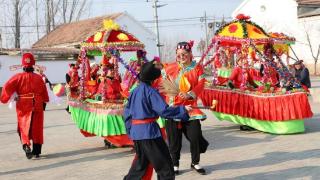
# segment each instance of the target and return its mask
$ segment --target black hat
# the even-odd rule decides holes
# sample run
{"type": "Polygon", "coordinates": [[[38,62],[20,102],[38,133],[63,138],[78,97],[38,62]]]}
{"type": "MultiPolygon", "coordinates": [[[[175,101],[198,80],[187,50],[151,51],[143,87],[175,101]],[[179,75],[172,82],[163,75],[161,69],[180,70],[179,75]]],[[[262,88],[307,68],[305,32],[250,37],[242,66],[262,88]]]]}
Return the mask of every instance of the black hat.
{"type": "Polygon", "coordinates": [[[161,70],[155,67],[154,63],[153,62],[153,61],[145,63],[142,66],[141,70],[139,74],[139,77],[140,81],[145,82],[151,82],[155,80],[160,77],[161,73],[161,70]]]}

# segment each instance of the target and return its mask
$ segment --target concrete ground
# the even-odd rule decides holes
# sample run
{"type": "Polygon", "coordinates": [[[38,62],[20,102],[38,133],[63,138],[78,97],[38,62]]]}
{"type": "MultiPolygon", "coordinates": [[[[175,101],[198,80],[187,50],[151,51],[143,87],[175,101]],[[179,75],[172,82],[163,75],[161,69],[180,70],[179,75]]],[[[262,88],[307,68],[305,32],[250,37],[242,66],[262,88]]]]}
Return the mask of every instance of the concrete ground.
{"type": "MultiPolygon", "coordinates": [[[[313,79],[314,90],[312,90],[313,97],[310,102],[314,113],[314,118],[305,120],[306,132],[302,134],[290,135],[272,135],[256,131],[248,132],[239,131],[239,126],[228,122],[219,122],[210,112],[206,112],[209,118],[202,123],[204,135],[210,144],[208,151],[201,156],[201,165],[206,168],[208,175],[202,176],[190,170],[190,162],[189,144],[184,140],[181,161],[182,174],[175,178],[179,180],[204,179],[273,179],[320,179],[320,104],[319,100],[320,88],[320,79],[313,79]]],[[[66,105],[58,106],[49,106],[45,114],[45,141],[42,158],[37,160],[28,160],[22,150],[16,130],[16,112],[8,109],[6,105],[0,104],[0,111],[0,179],[67,179],[71,180],[78,179],[102,179],[115,180],[122,179],[129,169],[134,155],[130,152],[130,148],[106,149],[102,138],[96,137],[87,138],[83,137],[64,109],[66,105]]]]}

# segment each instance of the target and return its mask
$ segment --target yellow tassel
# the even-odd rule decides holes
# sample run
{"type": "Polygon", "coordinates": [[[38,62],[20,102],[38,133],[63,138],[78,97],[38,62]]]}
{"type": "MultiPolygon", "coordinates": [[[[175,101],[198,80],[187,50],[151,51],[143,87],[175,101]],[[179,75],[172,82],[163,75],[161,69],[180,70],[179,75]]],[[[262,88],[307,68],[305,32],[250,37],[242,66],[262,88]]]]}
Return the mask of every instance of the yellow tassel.
{"type": "Polygon", "coordinates": [[[114,30],[118,31],[120,28],[120,26],[112,20],[108,19],[103,21],[103,25],[104,29],[109,30],[114,30]]]}

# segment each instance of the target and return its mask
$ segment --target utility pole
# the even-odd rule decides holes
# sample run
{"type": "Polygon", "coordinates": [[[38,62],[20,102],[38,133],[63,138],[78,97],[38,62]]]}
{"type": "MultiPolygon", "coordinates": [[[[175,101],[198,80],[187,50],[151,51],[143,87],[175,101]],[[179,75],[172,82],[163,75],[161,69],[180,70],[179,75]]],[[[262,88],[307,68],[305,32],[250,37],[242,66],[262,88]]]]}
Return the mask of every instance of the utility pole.
{"type": "MultiPolygon", "coordinates": [[[[157,2],[158,4],[158,0],[153,0],[153,6],[152,6],[154,9],[154,13],[155,25],[156,39],[157,49],[157,53],[161,60],[161,51],[160,47],[162,46],[160,43],[159,27],[158,18],[158,11],[157,9],[161,7],[165,6],[168,4],[158,5],[157,2]]],[[[149,0],[146,1],[149,2],[149,0]]]]}
{"type": "MultiPolygon", "coordinates": [[[[204,22],[205,32],[205,43],[206,41],[205,45],[206,49],[207,49],[209,45],[207,44],[209,43],[208,38],[208,29],[207,25],[208,27],[207,19],[206,10],[204,13],[204,17],[203,17],[199,20],[202,22],[204,22]]],[[[208,60],[208,57],[207,58],[208,60]]]]}
{"type": "Polygon", "coordinates": [[[0,51],[2,51],[2,32],[0,28],[0,51]]]}
{"type": "Polygon", "coordinates": [[[204,19],[205,27],[205,31],[206,45],[206,50],[208,47],[208,34],[207,23],[207,19],[206,10],[204,13],[204,19]]]}

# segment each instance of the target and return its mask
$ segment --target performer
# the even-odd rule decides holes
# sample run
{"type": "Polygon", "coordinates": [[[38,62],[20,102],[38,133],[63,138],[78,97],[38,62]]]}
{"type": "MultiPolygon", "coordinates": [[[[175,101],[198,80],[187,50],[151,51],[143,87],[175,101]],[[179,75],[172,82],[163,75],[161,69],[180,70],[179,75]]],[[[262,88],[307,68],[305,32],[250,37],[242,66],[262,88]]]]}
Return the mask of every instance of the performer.
{"type": "Polygon", "coordinates": [[[230,77],[229,78],[228,85],[231,89],[236,88],[241,88],[242,83],[245,83],[254,87],[255,88],[257,88],[257,85],[255,84],[251,75],[248,71],[248,70],[243,68],[242,65],[242,60],[241,58],[237,60],[237,64],[238,66],[234,68],[232,72],[230,77]]]}
{"type": "Polygon", "coordinates": [[[267,64],[261,66],[261,68],[260,72],[262,72],[263,78],[262,76],[262,81],[265,83],[269,83],[271,87],[275,88],[280,87],[279,76],[277,70],[273,67],[270,65],[273,64],[273,66],[277,66],[275,61],[274,60],[273,55],[276,54],[273,48],[272,44],[266,44],[264,47],[264,55],[268,58],[265,60],[269,63],[265,63],[267,64]]]}
{"type": "Polygon", "coordinates": [[[160,77],[161,71],[155,67],[154,62],[147,62],[142,67],[139,76],[140,82],[139,84],[130,95],[124,114],[127,131],[134,143],[136,155],[129,172],[124,179],[127,180],[137,180],[144,179],[144,176],[149,165],[152,164],[156,172],[159,179],[164,179],[173,180],[175,177],[173,166],[168,148],[161,135],[159,125],[155,122],[159,115],[160,116],[171,119],[176,118],[186,121],[190,118],[184,106],[172,107],[168,106],[160,95],[151,85],[154,80],[160,77]]]}
{"type": "MultiPolygon", "coordinates": [[[[164,67],[163,79],[169,78],[179,84],[179,94],[173,98],[167,98],[167,101],[174,105],[192,105],[193,107],[197,107],[197,98],[203,90],[205,82],[203,68],[194,61],[192,61],[193,56],[192,51],[193,42],[189,43],[185,42],[181,42],[177,44],[176,53],[176,60],[177,62],[169,64],[164,67]]],[[[167,121],[166,128],[168,139],[170,153],[173,161],[175,173],[179,175],[179,167],[180,153],[182,145],[182,132],[190,142],[191,160],[192,158],[191,167],[192,169],[201,174],[205,174],[205,170],[199,165],[200,159],[200,153],[205,153],[209,144],[204,138],[202,134],[200,120],[206,119],[206,115],[197,108],[194,108],[189,111],[190,119],[189,121],[185,122],[167,121]]]]}
{"type": "Polygon", "coordinates": [[[35,155],[36,158],[39,158],[43,142],[43,118],[44,120],[43,104],[49,101],[49,99],[46,87],[41,76],[35,73],[33,66],[35,65],[35,61],[34,56],[30,53],[24,53],[22,59],[22,66],[24,72],[16,74],[6,82],[2,90],[1,99],[1,103],[7,103],[12,95],[16,92],[18,96],[17,98],[16,109],[18,120],[18,133],[23,146],[27,158],[30,159],[35,155]],[[31,139],[33,147],[31,152],[31,145],[31,139]]]}
{"type": "MultiPolygon", "coordinates": [[[[123,93],[128,97],[131,90],[138,84],[135,83],[138,83],[137,80],[132,73],[128,70],[126,70],[126,71],[123,78],[122,85],[123,93]]],[[[131,57],[130,60],[129,66],[136,72],[139,73],[142,65],[145,62],[147,62],[146,56],[147,52],[142,50],[138,50],[136,56],[131,57]]]]}
{"type": "MultiPolygon", "coordinates": [[[[61,103],[61,98],[57,97],[53,92],[52,84],[44,73],[43,70],[44,69],[38,69],[38,71],[42,78],[46,86],[49,97],[49,103],[60,105],[61,103]]],[[[44,103],[43,108],[45,112],[46,108],[47,103],[44,103]]]]}
{"type": "Polygon", "coordinates": [[[294,63],[294,75],[297,80],[301,82],[303,88],[307,90],[309,88],[311,88],[311,84],[310,79],[308,67],[307,69],[303,64],[303,60],[300,60],[294,63]]]}
{"type": "Polygon", "coordinates": [[[97,80],[99,76],[98,72],[99,70],[99,65],[95,63],[91,63],[90,66],[91,71],[90,72],[91,80],[97,80]]]}
{"type": "Polygon", "coordinates": [[[69,71],[66,75],[66,79],[67,85],[70,91],[70,96],[74,98],[77,98],[79,94],[79,88],[78,90],[79,85],[79,81],[80,79],[78,73],[79,66],[76,64],[70,64],[69,67],[70,67],[69,71]]]}
{"type": "MultiPolygon", "coordinates": [[[[67,96],[70,97],[77,98],[79,94],[79,90],[78,89],[80,77],[79,78],[78,72],[79,66],[73,63],[71,64],[69,64],[69,70],[65,77],[66,77],[66,82],[67,96]]],[[[69,110],[69,106],[67,106],[66,111],[70,114],[69,110]]]]}
{"type": "Polygon", "coordinates": [[[121,90],[120,80],[117,78],[114,77],[116,76],[115,73],[114,64],[108,63],[106,63],[102,66],[104,66],[103,72],[99,79],[99,85],[97,93],[97,95],[101,95],[102,96],[102,100],[117,100],[122,99],[121,90]]]}

